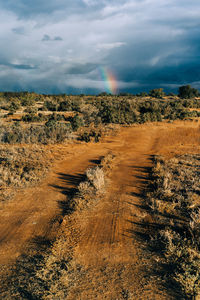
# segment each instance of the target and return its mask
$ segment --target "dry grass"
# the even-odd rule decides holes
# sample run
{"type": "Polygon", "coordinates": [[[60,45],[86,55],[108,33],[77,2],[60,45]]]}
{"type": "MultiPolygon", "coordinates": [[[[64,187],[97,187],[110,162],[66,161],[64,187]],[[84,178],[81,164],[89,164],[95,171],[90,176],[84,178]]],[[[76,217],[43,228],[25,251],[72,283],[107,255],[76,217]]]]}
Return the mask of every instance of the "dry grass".
{"type": "MultiPolygon", "coordinates": [[[[167,131],[167,133],[163,132],[163,135],[159,138],[159,142],[158,145],[164,145],[165,153],[166,153],[168,148],[170,150],[172,149],[175,154],[176,152],[176,148],[178,148],[179,153],[196,153],[196,148],[200,146],[200,128],[197,123],[197,125],[191,125],[187,123],[186,122],[187,127],[185,126],[179,126],[179,123],[177,123],[177,127],[173,126],[170,130],[167,131]]],[[[158,147],[158,152],[160,152],[160,150],[158,147]]]]}
{"type": "Polygon", "coordinates": [[[11,198],[16,189],[33,185],[37,183],[42,179],[43,179],[48,170],[53,159],[51,153],[52,152],[44,147],[35,145],[33,146],[10,146],[0,145],[0,186],[1,192],[0,201],[4,201],[11,198]]]}
{"type": "Polygon", "coordinates": [[[104,192],[105,183],[104,172],[102,168],[96,167],[95,168],[91,168],[86,171],[86,175],[88,180],[89,183],[90,181],[91,186],[93,186],[98,194],[104,192]]]}
{"type": "Polygon", "coordinates": [[[101,164],[100,165],[103,169],[105,174],[108,175],[109,175],[110,171],[111,172],[115,165],[116,161],[116,157],[113,153],[109,153],[101,160],[101,164]]]}
{"type": "Polygon", "coordinates": [[[199,175],[200,159],[200,155],[183,155],[166,161],[160,157],[155,158],[155,166],[153,169],[150,190],[147,195],[147,203],[152,213],[156,228],[160,228],[158,232],[154,229],[152,233],[152,238],[153,244],[157,246],[163,254],[164,260],[164,264],[168,266],[169,273],[165,275],[169,280],[174,280],[179,286],[182,291],[184,299],[197,299],[200,295],[200,206],[200,180],[199,175]]]}

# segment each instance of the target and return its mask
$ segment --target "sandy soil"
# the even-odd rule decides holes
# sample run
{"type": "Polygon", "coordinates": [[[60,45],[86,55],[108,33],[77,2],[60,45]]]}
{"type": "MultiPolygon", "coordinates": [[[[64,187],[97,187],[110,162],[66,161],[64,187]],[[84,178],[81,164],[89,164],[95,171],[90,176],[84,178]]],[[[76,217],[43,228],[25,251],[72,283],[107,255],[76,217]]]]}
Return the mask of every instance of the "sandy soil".
{"type": "MultiPolygon", "coordinates": [[[[55,238],[60,227],[60,222],[67,231],[67,224],[62,223],[63,213],[62,203],[66,200],[66,195],[72,191],[82,179],[84,172],[88,166],[95,164],[100,157],[111,151],[116,155],[117,164],[110,177],[110,182],[107,195],[92,209],[77,216],[75,224],[70,223],[71,231],[78,226],[79,236],[73,246],[74,255],[72,260],[73,270],[68,279],[68,287],[69,291],[67,299],[175,299],[175,295],[171,294],[163,288],[156,275],[151,272],[151,267],[155,263],[154,259],[144,246],[145,242],[145,230],[141,225],[144,220],[148,221],[150,217],[142,206],[142,193],[147,183],[149,170],[152,164],[152,155],[161,154],[169,157],[183,152],[199,152],[199,134],[198,123],[192,122],[177,122],[173,124],[159,123],[122,128],[117,136],[105,138],[100,144],[77,144],[66,147],[66,158],[56,166],[44,181],[36,188],[28,188],[2,208],[0,222],[0,264],[5,267],[16,260],[16,258],[27,251],[27,244],[29,248],[30,242],[45,238],[50,240],[55,238]]],[[[68,222],[67,216],[64,223],[68,222]]],[[[34,249],[34,242],[31,245],[34,249]]]]}

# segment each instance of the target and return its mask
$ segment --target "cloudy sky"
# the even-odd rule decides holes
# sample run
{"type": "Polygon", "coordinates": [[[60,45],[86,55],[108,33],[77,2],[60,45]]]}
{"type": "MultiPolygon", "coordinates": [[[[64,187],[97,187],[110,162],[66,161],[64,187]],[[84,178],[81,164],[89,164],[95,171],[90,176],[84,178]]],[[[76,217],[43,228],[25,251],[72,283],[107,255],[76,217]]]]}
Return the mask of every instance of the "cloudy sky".
{"type": "Polygon", "coordinates": [[[176,91],[178,86],[188,83],[200,89],[200,0],[75,0],[0,0],[0,90],[26,90],[44,93],[98,93],[102,91],[109,91],[105,81],[106,74],[111,74],[115,78],[118,92],[137,92],[159,87],[163,87],[166,91],[176,91]]]}

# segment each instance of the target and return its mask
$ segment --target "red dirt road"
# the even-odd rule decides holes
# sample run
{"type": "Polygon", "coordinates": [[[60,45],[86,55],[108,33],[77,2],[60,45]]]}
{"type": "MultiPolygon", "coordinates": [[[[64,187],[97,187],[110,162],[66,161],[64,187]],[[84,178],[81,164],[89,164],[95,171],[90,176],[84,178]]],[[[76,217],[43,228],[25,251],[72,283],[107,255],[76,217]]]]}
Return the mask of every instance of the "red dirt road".
{"type": "MultiPolygon", "coordinates": [[[[69,190],[76,187],[82,175],[88,166],[94,164],[96,160],[110,151],[116,155],[117,164],[110,177],[110,183],[106,197],[92,209],[76,215],[76,222],[70,224],[71,228],[78,228],[79,234],[77,241],[73,246],[73,258],[71,264],[71,271],[67,277],[68,294],[67,299],[174,299],[159,287],[156,276],[150,275],[150,270],[153,263],[149,253],[145,252],[141,238],[144,231],[140,224],[149,217],[142,207],[142,192],[146,185],[148,178],[149,167],[151,167],[151,155],[160,153],[166,155],[173,155],[178,152],[199,151],[199,140],[195,139],[198,124],[179,123],[175,124],[155,124],[124,128],[115,137],[105,138],[103,142],[98,144],[91,144],[69,145],[65,159],[57,165],[43,182],[36,188],[29,188],[15,198],[1,210],[0,229],[0,264],[4,266],[14,262],[17,257],[26,252],[27,244],[30,248],[30,241],[40,238],[52,239],[56,237],[60,225],[59,221],[62,214],[62,201],[66,201],[66,195],[69,190]],[[193,134],[185,135],[190,128],[193,134]]],[[[65,217],[65,221],[62,225],[64,229],[68,228],[68,217],[65,217]]]]}

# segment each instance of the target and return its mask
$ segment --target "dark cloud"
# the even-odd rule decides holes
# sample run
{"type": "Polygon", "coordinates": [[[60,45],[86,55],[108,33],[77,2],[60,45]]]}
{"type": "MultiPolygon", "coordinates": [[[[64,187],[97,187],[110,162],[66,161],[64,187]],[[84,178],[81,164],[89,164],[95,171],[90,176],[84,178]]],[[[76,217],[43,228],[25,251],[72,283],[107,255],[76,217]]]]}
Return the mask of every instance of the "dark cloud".
{"type": "Polygon", "coordinates": [[[1,0],[0,2],[0,6],[5,9],[12,11],[20,17],[24,18],[33,17],[37,15],[42,15],[40,14],[47,15],[53,13],[53,12],[62,10],[68,8],[70,13],[77,10],[80,10],[85,6],[81,0],[75,0],[77,1],[70,0],[64,1],[66,0],[56,0],[58,1],[52,0],[47,1],[45,0],[17,0],[19,1],[11,0],[1,0]]]}
{"type": "Polygon", "coordinates": [[[45,34],[42,39],[43,42],[52,41],[62,41],[63,40],[60,36],[56,36],[53,38],[52,39],[49,35],[45,34]]]}
{"type": "Polygon", "coordinates": [[[21,64],[9,64],[9,66],[16,69],[25,70],[29,70],[38,69],[36,68],[38,67],[29,65],[21,64]]]}
{"type": "Polygon", "coordinates": [[[15,69],[24,70],[32,70],[37,69],[37,66],[23,64],[19,64],[5,63],[1,62],[3,63],[0,62],[0,65],[4,67],[7,67],[15,69]]]}
{"type": "Polygon", "coordinates": [[[73,66],[68,69],[67,68],[66,74],[75,74],[73,75],[80,74],[87,74],[96,69],[98,66],[97,64],[87,63],[85,64],[74,64],[74,66],[73,66]]]}
{"type": "Polygon", "coordinates": [[[2,31],[0,33],[1,44],[0,55],[0,89],[28,89],[44,92],[82,92],[103,90],[105,85],[99,71],[99,66],[110,72],[116,77],[119,90],[135,91],[157,87],[163,87],[174,90],[181,84],[190,83],[200,87],[200,25],[199,17],[200,3],[196,0],[165,0],[161,1],[149,0],[63,0],[17,0],[0,0],[0,19],[2,31]]]}

